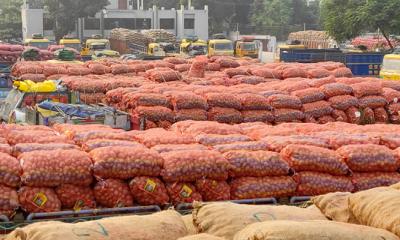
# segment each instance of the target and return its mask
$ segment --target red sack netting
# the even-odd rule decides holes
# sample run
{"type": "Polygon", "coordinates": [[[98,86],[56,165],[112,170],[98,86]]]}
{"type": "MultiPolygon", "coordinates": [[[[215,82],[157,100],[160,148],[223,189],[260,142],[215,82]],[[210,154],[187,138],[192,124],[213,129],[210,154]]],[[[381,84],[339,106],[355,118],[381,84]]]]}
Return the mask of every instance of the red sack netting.
{"type": "Polygon", "coordinates": [[[71,76],[83,76],[91,74],[91,70],[87,68],[83,67],[75,66],[71,67],[71,66],[67,69],[68,71],[68,75],[71,76]]]}
{"type": "Polygon", "coordinates": [[[282,79],[282,75],[280,71],[272,69],[262,68],[251,69],[251,74],[261,77],[271,79],[282,79]]]}
{"type": "Polygon", "coordinates": [[[295,122],[303,120],[305,117],[304,113],[301,111],[293,109],[276,109],[274,112],[275,121],[276,123],[289,122],[295,122]]]}
{"type": "Polygon", "coordinates": [[[400,135],[395,133],[391,134],[385,134],[381,136],[380,135],[380,140],[379,144],[382,145],[383,145],[391,149],[396,149],[400,147],[400,135]]]}
{"type": "Polygon", "coordinates": [[[353,84],[351,86],[353,90],[353,93],[355,97],[360,98],[366,96],[378,95],[382,95],[383,92],[382,85],[380,82],[376,81],[367,81],[369,82],[364,82],[353,84]]]}
{"type": "Polygon", "coordinates": [[[237,98],[234,94],[226,93],[209,93],[205,95],[209,107],[231,108],[239,110],[242,108],[240,99],[237,98]]]}
{"type": "Polygon", "coordinates": [[[163,153],[162,156],[164,159],[164,166],[161,175],[166,182],[190,182],[198,180],[198,179],[207,178],[215,180],[226,180],[228,177],[228,172],[229,164],[225,158],[218,152],[209,150],[204,151],[202,150],[192,150],[188,151],[182,151],[163,153]]]}
{"type": "Polygon", "coordinates": [[[17,158],[20,160],[23,172],[21,179],[25,185],[33,187],[54,187],[63,184],[72,184],[82,186],[89,186],[92,182],[91,165],[91,160],[85,152],[77,150],[53,150],[51,151],[36,151],[23,153],[17,158]]]}
{"type": "Polygon", "coordinates": [[[168,58],[164,58],[163,61],[171,64],[177,65],[182,64],[186,64],[188,61],[185,59],[177,57],[166,57],[168,58]]]}
{"type": "Polygon", "coordinates": [[[326,97],[329,98],[342,95],[351,95],[353,91],[352,87],[351,87],[348,85],[341,83],[331,83],[329,84],[328,84],[321,86],[321,89],[326,97]]]}
{"type": "Polygon", "coordinates": [[[329,98],[329,102],[333,108],[344,111],[350,108],[351,107],[358,107],[359,103],[359,101],[357,98],[350,95],[339,95],[337,96],[336,96],[329,98]]]}
{"type": "Polygon", "coordinates": [[[266,151],[231,151],[224,153],[224,157],[228,160],[230,164],[229,175],[234,178],[241,177],[256,177],[275,176],[279,176],[288,175],[290,170],[288,163],[281,159],[280,155],[278,153],[266,151]]]}
{"type": "Polygon", "coordinates": [[[104,93],[79,93],[79,99],[81,103],[89,105],[92,104],[97,104],[102,103],[106,96],[104,93]]]}
{"type": "Polygon", "coordinates": [[[357,191],[362,191],[378,187],[390,186],[400,182],[400,173],[395,172],[391,173],[385,172],[376,172],[374,173],[354,173],[352,177],[352,181],[355,187],[356,192],[357,191]]]}
{"type": "Polygon", "coordinates": [[[213,146],[214,149],[220,152],[224,153],[229,151],[242,150],[252,151],[267,150],[269,145],[264,141],[250,141],[246,142],[237,142],[226,144],[217,145],[213,146]]]}
{"type": "Polygon", "coordinates": [[[232,79],[236,80],[237,82],[243,84],[247,84],[256,85],[262,83],[274,81],[274,79],[267,79],[263,77],[257,76],[248,76],[236,75],[238,76],[234,76],[232,79]]]}
{"type": "Polygon", "coordinates": [[[127,179],[138,176],[159,176],[163,165],[163,160],[160,155],[156,152],[140,146],[132,147],[113,146],[109,147],[97,148],[90,152],[90,155],[93,161],[93,171],[95,176],[105,179],[109,178],[120,179],[127,179]]]}
{"type": "Polygon", "coordinates": [[[195,140],[202,145],[211,146],[230,143],[239,142],[251,141],[253,140],[249,137],[245,135],[237,134],[224,135],[212,134],[200,134],[195,137],[195,140]]]}
{"type": "Polygon", "coordinates": [[[219,64],[221,68],[236,68],[240,66],[240,64],[235,60],[231,58],[227,57],[218,57],[218,59],[214,60],[216,61],[214,62],[219,64]]]}
{"type": "Polygon", "coordinates": [[[56,133],[54,132],[38,130],[32,130],[20,131],[12,130],[7,133],[6,139],[10,145],[15,145],[19,143],[36,143],[38,138],[45,137],[47,138],[56,136],[56,133]]]}
{"type": "Polygon", "coordinates": [[[329,174],[324,173],[310,172],[300,172],[293,177],[298,184],[296,192],[296,195],[303,196],[315,196],[333,192],[354,192],[354,187],[351,181],[351,177],[339,176],[333,176],[329,174]]]}
{"type": "Polygon", "coordinates": [[[110,147],[114,146],[127,147],[135,147],[140,146],[142,145],[136,142],[120,140],[104,139],[94,139],[88,141],[83,144],[82,145],[82,150],[89,152],[95,149],[103,147],[110,147]]]}
{"type": "Polygon", "coordinates": [[[72,144],[60,143],[47,144],[31,143],[19,143],[21,144],[16,144],[14,147],[14,156],[18,157],[20,155],[27,152],[38,151],[43,151],[62,150],[73,150],[71,149],[79,150],[78,146],[72,144]]]}
{"type": "Polygon", "coordinates": [[[43,68],[43,74],[47,77],[51,76],[52,75],[56,75],[60,74],[62,75],[66,75],[68,74],[68,70],[65,67],[61,66],[47,66],[43,68]]]}
{"type": "Polygon", "coordinates": [[[272,108],[268,101],[264,96],[255,94],[241,94],[237,96],[240,101],[243,110],[272,110],[272,108]]]}
{"type": "Polygon", "coordinates": [[[329,102],[325,101],[317,101],[319,102],[308,103],[303,105],[303,109],[306,116],[310,116],[315,118],[319,118],[323,116],[329,115],[333,112],[333,108],[331,106],[329,102]]]}
{"type": "Polygon", "coordinates": [[[384,124],[388,123],[389,119],[389,118],[388,114],[384,108],[377,108],[372,111],[374,111],[374,115],[375,117],[376,123],[384,123],[384,124]]]}
{"type": "Polygon", "coordinates": [[[12,155],[13,151],[13,148],[7,144],[0,144],[0,153],[4,153],[10,155],[12,155]]]}
{"type": "Polygon", "coordinates": [[[102,140],[106,139],[111,140],[119,140],[130,141],[134,141],[134,136],[135,136],[134,132],[126,132],[122,130],[110,129],[100,129],[98,130],[89,130],[85,132],[81,132],[76,134],[73,137],[73,139],[77,144],[82,145],[87,142],[91,140],[102,140]]]}
{"type": "Polygon", "coordinates": [[[5,153],[0,153],[0,184],[1,184],[12,187],[18,187],[20,184],[20,176],[22,172],[22,170],[19,161],[13,157],[5,153]]]}
{"type": "Polygon", "coordinates": [[[347,116],[345,112],[341,110],[334,109],[334,110],[331,115],[336,122],[348,122],[348,120],[347,116]]]}
{"type": "Polygon", "coordinates": [[[315,69],[311,69],[307,71],[307,77],[310,78],[323,78],[327,77],[331,75],[331,72],[323,68],[313,68],[315,69]]]}
{"type": "Polygon", "coordinates": [[[383,92],[382,95],[386,100],[389,103],[398,103],[400,99],[400,91],[395,90],[390,88],[383,88],[383,92]]]}
{"type": "Polygon", "coordinates": [[[231,188],[231,198],[236,200],[245,199],[267,198],[274,197],[286,197],[293,196],[296,190],[297,183],[290,177],[266,177],[262,178],[248,177],[233,179],[230,184],[231,188]]]}
{"type": "Polygon", "coordinates": [[[201,194],[203,201],[227,201],[231,199],[230,196],[230,188],[229,184],[225,181],[218,181],[206,179],[201,179],[203,180],[198,180],[195,185],[197,190],[201,194]]]}
{"type": "Polygon", "coordinates": [[[330,77],[315,79],[311,79],[308,81],[308,85],[309,83],[310,87],[313,87],[318,88],[324,85],[332,83],[335,83],[335,78],[332,76],[328,76],[330,77]]]}
{"type": "Polygon", "coordinates": [[[331,134],[323,133],[323,132],[320,134],[316,134],[324,138],[328,139],[330,147],[330,148],[335,149],[337,149],[343,146],[357,144],[379,144],[379,138],[371,136],[364,134],[355,134],[335,133],[331,134]]]}
{"type": "Polygon", "coordinates": [[[361,113],[359,109],[355,107],[350,107],[345,111],[347,116],[348,122],[354,124],[361,124],[361,113]]]}
{"type": "MultiPolygon", "coordinates": [[[[183,124],[188,124],[190,125],[186,127],[188,128],[183,128],[180,130],[183,134],[184,133],[190,134],[195,136],[199,134],[216,134],[223,135],[236,134],[240,134],[242,133],[241,129],[237,126],[225,124],[219,124],[221,123],[206,121],[208,122],[187,122],[189,123],[184,122],[183,124]]],[[[176,126],[180,126],[177,123],[176,126]]]]}
{"type": "Polygon", "coordinates": [[[213,107],[208,111],[207,115],[207,119],[210,121],[214,121],[222,123],[227,123],[231,124],[240,123],[243,121],[241,114],[241,112],[235,109],[231,108],[213,107]]]}
{"type": "Polygon", "coordinates": [[[336,121],[333,117],[329,115],[324,115],[326,116],[323,116],[317,119],[317,122],[320,124],[325,124],[330,122],[334,122],[336,121]]]}
{"type": "Polygon", "coordinates": [[[281,153],[282,158],[287,161],[294,170],[299,172],[304,171],[311,171],[327,173],[334,175],[346,175],[350,174],[350,170],[346,164],[341,158],[335,151],[324,148],[317,147],[313,146],[301,145],[289,145],[282,150],[281,153]]]}
{"type": "Polygon", "coordinates": [[[148,75],[149,80],[156,82],[162,83],[163,82],[178,81],[182,80],[182,76],[178,71],[170,70],[160,70],[156,68],[157,69],[150,70],[146,72],[146,75],[148,75]]]}
{"type": "Polygon", "coordinates": [[[142,134],[136,136],[136,139],[141,143],[150,148],[156,146],[156,145],[167,144],[189,144],[196,143],[195,139],[192,137],[188,135],[182,134],[166,131],[165,132],[161,131],[161,134],[158,130],[154,132],[146,132],[142,134]]]}
{"type": "Polygon", "coordinates": [[[143,177],[136,177],[130,181],[129,185],[132,196],[134,196],[135,201],[142,205],[165,205],[169,203],[169,198],[167,190],[164,184],[161,180],[157,178],[143,177]]]}
{"type": "Polygon", "coordinates": [[[19,207],[19,203],[17,191],[15,189],[2,185],[0,185],[0,215],[4,215],[8,217],[9,218],[13,217],[16,211],[19,207]]]}
{"type": "Polygon", "coordinates": [[[172,110],[168,108],[159,106],[150,107],[140,106],[136,108],[136,109],[132,111],[133,117],[141,118],[142,117],[153,122],[164,121],[174,122],[174,114],[172,110]]]}
{"type": "Polygon", "coordinates": [[[365,108],[361,110],[362,116],[361,115],[362,120],[362,124],[375,124],[375,120],[374,113],[373,109],[372,109],[368,107],[365,108]]]}
{"type": "Polygon", "coordinates": [[[92,209],[96,208],[96,204],[93,191],[90,187],[85,187],[67,184],[65,184],[56,188],[56,193],[58,197],[61,202],[64,209],[70,209],[75,211],[79,211],[82,209],[92,209]]]}
{"type": "Polygon", "coordinates": [[[124,207],[128,207],[133,206],[133,198],[130,191],[128,184],[121,180],[109,179],[103,181],[99,181],[94,188],[94,194],[96,201],[100,206],[108,208],[124,207]]]}
{"type": "Polygon", "coordinates": [[[208,105],[206,100],[202,97],[193,93],[189,92],[174,92],[170,94],[170,100],[174,108],[175,109],[179,110],[180,109],[202,109],[206,110],[208,109],[208,105]]]}
{"type": "Polygon", "coordinates": [[[193,62],[189,70],[188,75],[190,77],[204,78],[207,64],[207,59],[197,57],[193,62]]]}
{"type": "Polygon", "coordinates": [[[45,188],[27,187],[25,186],[20,188],[18,192],[18,196],[21,208],[26,212],[29,213],[55,212],[59,212],[61,209],[61,202],[58,198],[56,192],[51,188],[45,188]]]}
{"type": "Polygon", "coordinates": [[[387,111],[389,115],[389,119],[391,123],[399,124],[400,122],[400,103],[392,103],[387,106],[387,111]]]}
{"type": "Polygon", "coordinates": [[[274,122],[275,118],[273,113],[271,111],[263,110],[251,110],[247,111],[243,111],[241,112],[242,118],[242,120],[244,123],[249,122],[270,122],[270,123],[274,122]]]}
{"type": "Polygon", "coordinates": [[[167,183],[166,186],[169,196],[173,204],[188,203],[192,203],[195,201],[202,201],[202,197],[201,195],[197,190],[195,186],[189,183],[167,183]]]}
{"type": "Polygon", "coordinates": [[[303,104],[308,103],[315,102],[319,101],[324,100],[325,96],[322,90],[321,90],[317,88],[310,88],[302,90],[292,92],[292,95],[298,97],[303,104]]]}
{"type": "Polygon", "coordinates": [[[381,108],[385,107],[388,103],[384,97],[380,96],[366,96],[359,99],[359,106],[362,108],[368,108],[366,107],[373,109],[377,108],[381,108]]]}
{"type": "Polygon", "coordinates": [[[284,91],[290,93],[292,92],[306,89],[310,87],[306,81],[302,78],[294,78],[292,79],[287,79],[280,85],[279,90],[284,91]]]}
{"type": "Polygon", "coordinates": [[[173,152],[180,151],[202,150],[207,150],[209,149],[205,146],[201,144],[161,144],[163,145],[158,145],[151,148],[153,150],[159,153],[173,152]]]}
{"type": "Polygon", "coordinates": [[[388,80],[382,80],[381,83],[382,83],[382,87],[386,88],[390,88],[396,90],[396,91],[400,91],[400,83],[398,81],[388,80]]]}
{"type": "Polygon", "coordinates": [[[292,67],[291,68],[287,68],[283,70],[282,74],[282,78],[284,79],[291,78],[307,78],[307,72],[300,68],[296,68],[292,67]]]}
{"type": "Polygon", "coordinates": [[[177,70],[177,71],[182,73],[183,72],[189,71],[191,67],[191,64],[177,64],[179,65],[175,65],[175,70],[177,70]]]}
{"type": "Polygon", "coordinates": [[[332,72],[335,77],[351,77],[353,76],[352,72],[349,68],[345,67],[341,67],[341,68],[336,69],[332,72]]]}
{"type": "Polygon", "coordinates": [[[116,64],[111,66],[111,73],[115,75],[121,74],[125,74],[130,72],[134,72],[133,68],[132,70],[131,70],[128,65],[122,64],[116,64]]]}
{"type": "Polygon", "coordinates": [[[191,120],[200,121],[205,121],[208,119],[207,115],[207,111],[202,109],[182,109],[180,110],[174,111],[175,116],[175,120],[176,122],[181,121],[191,120]]]}
{"type": "MultiPolygon", "coordinates": [[[[91,74],[102,75],[106,74],[111,73],[112,69],[112,68],[106,66],[101,64],[90,64],[88,67],[91,72],[91,74]]],[[[116,71],[115,67],[113,70],[116,71]]]]}
{"type": "Polygon", "coordinates": [[[34,82],[42,82],[46,80],[47,79],[45,75],[43,74],[24,74],[20,76],[19,79],[24,80],[30,80],[34,82]]]}
{"type": "Polygon", "coordinates": [[[400,169],[400,162],[398,158],[393,151],[388,148],[387,147],[373,144],[357,144],[355,145],[349,145],[341,147],[337,151],[350,168],[352,170],[356,172],[394,172],[400,169]]]}
{"type": "Polygon", "coordinates": [[[280,109],[284,108],[291,109],[301,109],[302,107],[302,103],[298,97],[280,94],[275,94],[277,95],[272,95],[267,98],[267,99],[269,103],[273,108],[280,109]]]}
{"type": "Polygon", "coordinates": [[[124,95],[122,101],[123,101],[126,108],[135,108],[139,106],[160,106],[168,108],[172,108],[171,101],[170,103],[169,99],[161,94],[143,93],[136,93],[132,92],[134,93],[129,93],[124,95]]]}
{"type": "Polygon", "coordinates": [[[263,138],[262,140],[268,143],[268,149],[275,152],[281,152],[282,149],[291,144],[303,145],[314,146],[318,147],[329,148],[329,145],[327,140],[326,139],[313,136],[295,135],[291,135],[293,136],[271,136],[263,138]]]}

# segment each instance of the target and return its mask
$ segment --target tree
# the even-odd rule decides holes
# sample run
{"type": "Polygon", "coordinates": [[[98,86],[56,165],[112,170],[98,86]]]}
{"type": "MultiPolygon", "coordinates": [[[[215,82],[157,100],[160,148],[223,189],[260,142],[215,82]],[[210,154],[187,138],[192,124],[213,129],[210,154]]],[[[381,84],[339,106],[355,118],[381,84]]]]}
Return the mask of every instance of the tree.
{"type": "Polygon", "coordinates": [[[22,4],[22,0],[0,0],[0,7],[1,11],[0,18],[0,39],[6,41],[10,41],[22,39],[22,28],[21,11],[20,9],[22,4]]]}
{"type": "Polygon", "coordinates": [[[58,40],[75,29],[76,21],[80,18],[86,17],[93,16],[102,9],[109,4],[108,0],[50,0],[45,0],[45,5],[47,6],[49,14],[49,18],[54,22],[53,29],[56,40],[58,40]]]}
{"type": "Polygon", "coordinates": [[[389,37],[390,34],[400,34],[400,15],[397,13],[400,8],[400,1],[396,0],[327,0],[323,0],[321,6],[321,14],[324,27],[329,33],[332,36],[339,42],[346,40],[351,39],[369,31],[380,30],[391,48],[394,49],[389,37]]]}

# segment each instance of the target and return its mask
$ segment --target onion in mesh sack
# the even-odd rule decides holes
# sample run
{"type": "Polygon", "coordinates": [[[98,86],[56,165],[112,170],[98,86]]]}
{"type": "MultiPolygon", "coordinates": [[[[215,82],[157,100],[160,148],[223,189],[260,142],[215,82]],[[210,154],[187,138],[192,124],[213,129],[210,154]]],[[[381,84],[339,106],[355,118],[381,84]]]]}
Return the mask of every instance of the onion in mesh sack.
{"type": "Polygon", "coordinates": [[[69,150],[74,149],[78,150],[79,149],[76,145],[64,143],[43,144],[38,143],[19,143],[14,146],[14,155],[17,157],[22,154],[26,152],[39,151],[44,151],[59,150],[57,149],[64,150],[69,150]]]}
{"type": "Polygon", "coordinates": [[[56,193],[61,202],[64,209],[70,209],[75,211],[79,211],[82,209],[93,209],[97,206],[94,197],[93,190],[89,187],[85,187],[68,184],[64,184],[56,188],[56,193]]]}
{"type": "Polygon", "coordinates": [[[218,181],[206,179],[197,180],[195,185],[197,190],[201,195],[204,201],[225,201],[230,200],[230,188],[229,184],[225,181],[218,181]]]}
{"type": "Polygon", "coordinates": [[[303,104],[308,103],[324,100],[325,96],[325,95],[322,90],[321,90],[317,88],[307,88],[309,89],[300,90],[292,92],[292,95],[298,97],[303,104]]]}
{"type": "Polygon", "coordinates": [[[135,200],[141,205],[165,205],[169,203],[169,197],[166,188],[164,184],[161,180],[157,178],[147,177],[136,177],[131,180],[129,184],[130,190],[135,200]]]}
{"type": "Polygon", "coordinates": [[[0,185],[0,215],[4,215],[10,218],[14,215],[19,206],[19,203],[17,191],[15,189],[2,185],[0,185]]]}
{"type": "Polygon", "coordinates": [[[11,156],[5,153],[0,153],[0,184],[3,184],[7,186],[14,187],[15,187],[19,186],[20,182],[20,176],[22,172],[22,169],[18,160],[11,156]]]}
{"type": "Polygon", "coordinates": [[[320,87],[326,97],[327,98],[331,98],[336,96],[347,95],[351,95],[353,91],[353,89],[348,85],[341,83],[328,83],[330,84],[326,84],[320,87]]]}
{"type": "Polygon", "coordinates": [[[61,210],[61,202],[58,198],[56,192],[51,188],[47,188],[27,187],[25,186],[19,189],[18,194],[20,205],[23,210],[28,213],[53,212],[57,212],[61,210]]]}
{"type": "Polygon", "coordinates": [[[334,176],[329,174],[316,172],[300,172],[294,176],[294,178],[298,184],[296,194],[300,196],[312,196],[321,195],[332,192],[353,192],[354,188],[350,177],[342,176],[334,176]]]}
{"type": "Polygon", "coordinates": [[[269,103],[273,108],[278,109],[286,109],[284,108],[291,109],[301,109],[302,107],[302,103],[298,97],[281,94],[274,94],[276,95],[272,95],[267,98],[269,103]]]}
{"type": "Polygon", "coordinates": [[[86,142],[82,145],[82,149],[87,152],[89,152],[95,149],[103,147],[119,146],[124,147],[130,147],[143,146],[139,143],[130,141],[123,140],[103,139],[93,139],[86,142]]]}
{"type": "Polygon", "coordinates": [[[263,150],[267,150],[268,148],[268,143],[264,141],[249,141],[245,142],[237,142],[225,144],[217,145],[213,146],[214,149],[222,153],[229,152],[227,151],[241,150],[254,151],[263,150]]]}
{"type": "Polygon", "coordinates": [[[128,207],[133,206],[133,198],[130,192],[129,185],[121,180],[111,179],[102,180],[97,183],[94,188],[94,194],[96,201],[100,206],[109,208],[122,207],[128,207]]]}
{"type": "Polygon", "coordinates": [[[226,144],[230,143],[239,142],[251,141],[253,140],[249,137],[245,135],[237,134],[222,135],[216,134],[200,134],[195,137],[196,141],[204,145],[208,146],[212,146],[222,144],[226,144]]]}
{"type": "Polygon", "coordinates": [[[364,81],[364,82],[353,84],[351,86],[353,90],[353,93],[355,97],[360,98],[366,96],[378,95],[382,95],[383,91],[382,84],[378,81],[364,81]]]}
{"type": "Polygon", "coordinates": [[[170,198],[174,204],[185,203],[192,203],[195,201],[202,201],[202,197],[200,193],[197,190],[195,186],[189,183],[167,183],[166,186],[168,193],[170,198]]]}
{"type": "Polygon", "coordinates": [[[345,111],[351,107],[358,107],[359,104],[359,100],[355,97],[348,95],[340,95],[338,96],[330,97],[328,101],[330,102],[331,106],[332,107],[336,109],[345,111]]]}
{"type": "Polygon", "coordinates": [[[150,148],[161,144],[189,144],[196,143],[195,139],[191,136],[186,134],[181,134],[168,131],[163,132],[150,132],[148,131],[138,135],[136,137],[137,141],[150,148]]]}
{"type": "Polygon", "coordinates": [[[373,172],[371,173],[354,173],[352,177],[352,181],[355,187],[356,192],[357,191],[362,191],[370,189],[379,187],[390,186],[400,182],[400,173],[396,172],[391,173],[389,172],[373,172]]]}

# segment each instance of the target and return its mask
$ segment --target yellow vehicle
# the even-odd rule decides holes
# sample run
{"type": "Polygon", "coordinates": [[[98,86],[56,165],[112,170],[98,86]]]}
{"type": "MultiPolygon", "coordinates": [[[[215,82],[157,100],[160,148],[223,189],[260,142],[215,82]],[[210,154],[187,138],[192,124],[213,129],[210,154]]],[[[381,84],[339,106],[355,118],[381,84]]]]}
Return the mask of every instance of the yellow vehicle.
{"type": "Polygon", "coordinates": [[[400,80],[400,54],[387,54],[389,55],[385,55],[384,58],[380,73],[380,77],[383,79],[388,80],[400,80]]]}
{"type": "Polygon", "coordinates": [[[66,37],[59,41],[59,45],[63,45],[63,46],[68,48],[72,48],[78,51],[79,53],[82,49],[81,42],[79,39],[75,39],[66,37]]]}
{"type": "Polygon", "coordinates": [[[33,34],[32,38],[30,39],[26,39],[24,40],[24,44],[25,46],[36,47],[40,49],[45,49],[46,51],[51,43],[48,39],[44,38],[41,34],[33,34]]]}
{"type": "Polygon", "coordinates": [[[247,57],[258,58],[259,48],[256,42],[255,42],[251,40],[240,40],[242,41],[237,41],[235,45],[235,55],[238,57],[247,57]]]}
{"type": "Polygon", "coordinates": [[[110,41],[107,39],[96,38],[86,39],[85,47],[84,47],[81,52],[81,56],[84,58],[89,56],[93,58],[91,59],[95,59],[103,57],[118,57],[120,56],[118,52],[111,50],[110,49],[110,41]]]}
{"type": "Polygon", "coordinates": [[[232,41],[225,39],[213,39],[208,41],[208,56],[234,56],[234,50],[232,41]]]}
{"type": "Polygon", "coordinates": [[[191,55],[189,56],[206,55],[207,53],[207,48],[208,46],[206,41],[199,39],[196,37],[189,37],[182,40],[180,46],[180,51],[181,53],[191,55]]]}
{"type": "Polygon", "coordinates": [[[151,56],[166,56],[166,53],[165,52],[161,47],[159,43],[150,43],[148,46],[147,50],[147,54],[151,56]]]}

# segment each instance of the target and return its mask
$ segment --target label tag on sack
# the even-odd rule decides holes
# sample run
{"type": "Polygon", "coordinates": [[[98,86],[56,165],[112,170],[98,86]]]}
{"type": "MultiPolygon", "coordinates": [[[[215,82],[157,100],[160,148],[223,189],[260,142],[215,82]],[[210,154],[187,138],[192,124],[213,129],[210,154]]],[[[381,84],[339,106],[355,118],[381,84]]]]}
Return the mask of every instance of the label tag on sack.
{"type": "Polygon", "coordinates": [[[48,200],[47,196],[44,193],[40,192],[36,194],[33,200],[33,202],[36,206],[41,207],[46,204],[46,203],[48,200]]]}
{"type": "Polygon", "coordinates": [[[355,115],[357,118],[361,117],[361,112],[357,111],[356,113],[355,111],[355,115]]]}
{"type": "Polygon", "coordinates": [[[191,195],[193,191],[190,187],[185,184],[184,184],[180,192],[181,193],[179,193],[182,198],[189,198],[191,195]]]}
{"type": "Polygon", "coordinates": [[[124,203],[120,201],[118,201],[115,207],[117,208],[121,208],[125,207],[124,203]]]}
{"type": "Polygon", "coordinates": [[[398,101],[398,98],[394,98],[393,101],[395,103],[399,102],[398,101]]]}
{"type": "Polygon", "coordinates": [[[157,184],[157,183],[150,179],[147,179],[146,184],[144,187],[144,190],[151,193],[155,191],[157,184]]]}
{"type": "Polygon", "coordinates": [[[85,205],[84,201],[82,200],[77,200],[73,208],[74,211],[77,212],[81,211],[82,209],[85,205]]]}

